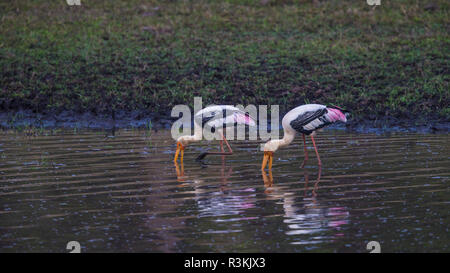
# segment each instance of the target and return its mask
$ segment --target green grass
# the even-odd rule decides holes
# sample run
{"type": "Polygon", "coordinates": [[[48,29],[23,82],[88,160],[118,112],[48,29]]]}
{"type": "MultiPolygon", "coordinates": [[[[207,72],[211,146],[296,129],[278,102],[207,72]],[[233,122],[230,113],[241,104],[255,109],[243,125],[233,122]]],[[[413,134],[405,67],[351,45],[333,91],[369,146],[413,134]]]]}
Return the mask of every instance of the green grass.
{"type": "Polygon", "coordinates": [[[431,7],[427,1],[406,0],[384,1],[376,8],[367,5],[365,0],[351,1],[238,0],[218,1],[209,0],[157,1],[132,0],[126,1],[98,1],[81,0],[82,6],[68,6],[65,1],[25,0],[0,3],[0,110],[30,109],[42,113],[70,110],[81,112],[108,113],[114,110],[142,110],[166,113],[176,104],[193,104],[193,96],[202,96],[204,104],[279,104],[282,112],[305,102],[340,105],[350,109],[362,118],[372,115],[390,115],[402,118],[416,116],[450,118],[449,100],[449,2],[445,0],[428,1],[434,3],[431,7]]]}

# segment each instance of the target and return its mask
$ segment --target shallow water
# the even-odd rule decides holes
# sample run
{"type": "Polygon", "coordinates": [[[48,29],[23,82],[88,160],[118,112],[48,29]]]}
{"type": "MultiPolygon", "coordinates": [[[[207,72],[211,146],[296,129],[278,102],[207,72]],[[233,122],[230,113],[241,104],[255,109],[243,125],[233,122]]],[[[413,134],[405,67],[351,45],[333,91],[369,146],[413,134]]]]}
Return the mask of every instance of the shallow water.
{"type": "Polygon", "coordinates": [[[308,141],[309,159],[304,170],[300,166],[304,158],[300,137],[289,147],[276,152],[272,172],[262,173],[260,167],[262,156],[257,142],[232,141],[233,155],[222,160],[222,156],[208,156],[202,165],[194,160],[199,153],[207,149],[217,151],[217,142],[204,142],[187,147],[183,165],[173,165],[175,145],[168,131],[151,132],[119,130],[113,138],[97,131],[61,132],[55,135],[34,136],[0,131],[0,252],[68,252],[65,247],[69,241],[79,241],[82,252],[369,252],[366,248],[368,241],[379,241],[382,252],[450,252],[449,223],[450,194],[449,189],[449,134],[427,135],[406,133],[385,135],[367,134],[350,134],[339,131],[326,131],[319,134],[317,143],[323,164],[318,182],[319,171],[313,148],[308,141]]]}

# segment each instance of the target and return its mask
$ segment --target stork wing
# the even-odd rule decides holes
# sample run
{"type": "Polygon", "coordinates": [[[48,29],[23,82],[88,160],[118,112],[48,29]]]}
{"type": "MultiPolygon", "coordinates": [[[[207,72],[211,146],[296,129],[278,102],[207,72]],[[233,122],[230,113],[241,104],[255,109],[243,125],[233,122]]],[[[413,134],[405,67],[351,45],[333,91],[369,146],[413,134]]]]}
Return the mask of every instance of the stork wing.
{"type": "Polygon", "coordinates": [[[291,127],[296,130],[298,131],[302,131],[303,130],[303,126],[306,125],[312,121],[324,115],[328,112],[326,108],[322,108],[315,111],[308,111],[301,114],[295,119],[290,122],[291,127]]]}
{"type": "Polygon", "coordinates": [[[249,114],[239,110],[239,111],[234,112],[234,122],[238,124],[242,124],[250,126],[256,126],[256,122],[249,114]]]}
{"type": "Polygon", "coordinates": [[[220,106],[216,106],[208,107],[198,112],[195,116],[195,121],[203,126],[207,125],[213,127],[220,127],[228,125],[243,124],[251,126],[256,126],[256,121],[247,113],[238,109],[238,108],[230,106],[220,106]]]}
{"type": "Polygon", "coordinates": [[[194,122],[195,122],[203,127],[209,122],[219,118],[224,118],[221,114],[223,109],[219,106],[210,106],[212,107],[207,107],[201,110],[195,114],[194,118],[194,122]]]}

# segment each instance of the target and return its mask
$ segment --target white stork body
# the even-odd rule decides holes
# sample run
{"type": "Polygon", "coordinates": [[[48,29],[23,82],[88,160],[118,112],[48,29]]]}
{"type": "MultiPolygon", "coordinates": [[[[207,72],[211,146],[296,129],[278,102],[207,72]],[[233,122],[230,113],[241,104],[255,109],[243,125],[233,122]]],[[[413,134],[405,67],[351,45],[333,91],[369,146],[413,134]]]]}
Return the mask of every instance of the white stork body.
{"type": "Polygon", "coordinates": [[[186,146],[193,142],[197,142],[202,140],[202,131],[204,127],[209,127],[223,139],[220,142],[221,152],[217,153],[210,152],[201,154],[197,159],[201,159],[210,154],[215,154],[228,155],[232,154],[232,150],[223,134],[223,128],[242,124],[250,126],[255,126],[256,124],[255,120],[249,115],[238,108],[228,105],[217,105],[215,106],[210,106],[203,109],[196,113],[194,117],[195,134],[191,136],[182,136],[177,139],[177,148],[174,160],[176,162],[179,153],[181,150],[181,162],[183,161],[184,149],[186,146]],[[230,152],[224,152],[223,145],[224,140],[230,152]]]}
{"type": "Polygon", "coordinates": [[[308,104],[306,105],[298,106],[287,113],[282,120],[282,124],[284,131],[284,135],[283,139],[276,140],[272,140],[266,143],[264,147],[264,157],[262,167],[263,171],[268,161],[269,163],[269,169],[271,169],[273,157],[273,153],[281,147],[287,146],[294,140],[296,133],[302,133],[304,144],[305,159],[301,167],[303,167],[308,158],[306,147],[305,135],[311,135],[311,139],[313,143],[318,160],[319,167],[321,164],[320,158],[315,144],[314,137],[316,131],[331,124],[339,121],[346,122],[345,110],[335,106],[328,106],[317,104],[308,104]]]}

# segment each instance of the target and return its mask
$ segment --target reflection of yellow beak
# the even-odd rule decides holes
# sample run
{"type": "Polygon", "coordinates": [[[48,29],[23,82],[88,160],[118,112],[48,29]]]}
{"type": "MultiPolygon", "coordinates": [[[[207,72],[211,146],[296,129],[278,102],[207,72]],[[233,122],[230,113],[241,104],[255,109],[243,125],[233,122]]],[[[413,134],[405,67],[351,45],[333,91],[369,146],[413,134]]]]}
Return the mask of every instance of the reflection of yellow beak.
{"type": "Polygon", "coordinates": [[[267,164],[268,161],[269,165],[268,167],[270,171],[272,169],[273,153],[274,152],[269,151],[265,151],[264,154],[261,170],[264,170],[267,164]]]}
{"type": "Polygon", "coordinates": [[[262,172],[262,173],[264,185],[267,188],[269,188],[273,186],[273,180],[272,171],[270,170],[268,171],[269,175],[268,177],[263,169],[262,172]]]}
{"type": "Polygon", "coordinates": [[[185,147],[179,142],[177,142],[177,149],[175,155],[174,162],[176,162],[178,158],[178,156],[181,150],[181,156],[180,161],[182,164],[184,155],[184,149],[185,147]]]}

